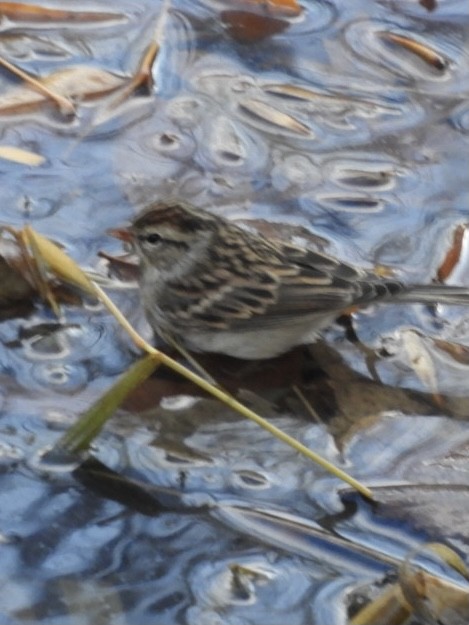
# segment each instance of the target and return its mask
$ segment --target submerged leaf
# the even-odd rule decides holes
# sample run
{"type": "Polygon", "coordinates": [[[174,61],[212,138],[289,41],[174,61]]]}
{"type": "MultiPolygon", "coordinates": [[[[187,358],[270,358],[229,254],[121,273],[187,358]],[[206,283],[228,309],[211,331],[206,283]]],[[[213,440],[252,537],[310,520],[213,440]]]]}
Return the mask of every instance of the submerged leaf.
{"type": "Polygon", "coordinates": [[[260,100],[254,99],[249,99],[240,103],[240,107],[245,111],[263,121],[286,130],[288,130],[304,136],[314,136],[310,128],[293,117],[283,112],[260,100]]]}
{"type": "Polygon", "coordinates": [[[68,97],[75,99],[89,99],[102,97],[107,94],[116,90],[127,81],[126,77],[117,75],[102,69],[96,67],[86,66],[77,66],[57,71],[42,79],[43,83],[57,92],[68,97]]]}
{"type": "Polygon", "coordinates": [[[55,103],[61,113],[70,116],[75,116],[75,109],[71,101],[59,94],[55,92],[42,81],[24,71],[20,68],[1,57],[0,58],[0,65],[1,65],[10,71],[16,76],[22,79],[27,87],[44,97],[47,101],[51,101],[55,103]]]}
{"type": "Polygon", "coordinates": [[[435,10],[437,7],[437,0],[419,0],[419,4],[425,8],[430,12],[435,10]]]}
{"type": "Polygon", "coordinates": [[[281,83],[277,84],[268,84],[263,88],[266,92],[281,96],[304,100],[314,100],[318,98],[331,98],[335,99],[335,96],[311,90],[297,85],[286,83],[281,83]]]}
{"type": "Polygon", "coordinates": [[[226,27],[227,31],[231,37],[240,43],[249,44],[257,42],[284,31],[290,25],[287,21],[275,18],[268,15],[261,15],[247,11],[235,10],[226,10],[221,12],[220,17],[222,22],[226,27]]]}
{"type": "Polygon", "coordinates": [[[91,455],[83,461],[72,473],[73,477],[86,487],[100,496],[120,503],[130,509],[144,515],[155,516],[165,511],[183,510],[188,511],[189,507],[183,504],[183,499],[180,493],[176,490],[154,485],[132,479],[111,469],[91,455]]]}
{"type": "Polygon", "coordinates": [[[25,165],[34,166],[38,166],[44,163],[46,159],[43,156],[28,150],[27,150],[13,146],[8,146],[4,145],[0,147],[0,158],[25,165]]]}
{"type": "Polygon", "coordinates": [[[378,33],[381,38],[392,43],[400,46],[419,57],[421,59],[428,64],[441,71],[447,69],[449,62],[443,56],[428,46],[408,37],[394,33],[385,31],[382,31],[378,33]]]}
{"type": "Polygon", "coordinates": [[[263,86],[264,92],[275,95],[279,98],[298,100],[306,102],[316,102],[320,103],[324,101],[330,106],[337,105],[341,110],[345,107],[353,107],[357,112],[361,110],[368,116],[372,114],[378,110],[392,114],[396,113],[397,109],[391,106],[365,99],[354,97],[350,97],[340,94],[317,91],[298,85],[290,83],[269,83],[263,86]]]}
{"type": "Polygon", "coordinates": [[[438,280],[444,282],[449,278],[460,261],[465,239],[467,235],[467,224],[459,224],[454,231],[452,244],[445,256],[437,271],[438,280]]]}
{"type": "MultiPolygon", "coordinates": [[[[39,79],[39,83],[59,96],[73,100],[84,101],[103,97],[113,92],[126,83],[126,77],[116,75],[101,69],[87,66],[76,66],[55,72],[44,78],[39,79]]],[[[50,97],[27,85],[20,85],[9,90],[0,97],[0,115],[13,115],[36,110],[49,102],[50,97]]]]}
{"type": "Polygon", "coordinates": [[[146,48],[134,76],[124,82],[121,87],[114,90],[114,95],[107,101],[105,106],[95,118],[93,123],[96,125],[104,121],[115,114],[116,109],[136,91],[142,87],[149,92],[153,84],[152,68],[160,48],[157,42],[153,41],[146,48]]]}

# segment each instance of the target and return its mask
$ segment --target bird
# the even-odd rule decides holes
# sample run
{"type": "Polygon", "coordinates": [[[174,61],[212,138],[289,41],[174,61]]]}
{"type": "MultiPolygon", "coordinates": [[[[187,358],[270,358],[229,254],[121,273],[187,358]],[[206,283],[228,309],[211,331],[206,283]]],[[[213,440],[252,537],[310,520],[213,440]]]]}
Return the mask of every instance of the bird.
{"type": "Polygon", "coordinates": [[[129,228],[112,230],[113,235],[131,243],[140,263],[140,293],[146,317],[156,334],[171,339],[191,351],[219,353],[246,360],[270,359],[287,352],[296,346],[315,342],[323,330],[344,312],[374,303],[409,303],[469,305],[469,288],[439,284],[418,285],[407,284],[393,277],[382,277],[319,251],[262,236],[221,216],[176,199],[154,202],[135,217],[129,228]]]}

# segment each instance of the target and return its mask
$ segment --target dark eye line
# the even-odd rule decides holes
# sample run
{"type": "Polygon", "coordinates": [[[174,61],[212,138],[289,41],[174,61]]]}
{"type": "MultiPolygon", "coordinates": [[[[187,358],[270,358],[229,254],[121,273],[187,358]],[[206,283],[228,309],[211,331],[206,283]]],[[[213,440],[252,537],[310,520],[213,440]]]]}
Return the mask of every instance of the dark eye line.
{"type": "Polygon", "coordinates": [[[138,238],[140,241],[145,242],[152,244],[155,244],[161,241],[161,237],[159,234],[155,233],[150,233],[152,234],[139,235],[138,238]]]}
{"type": "Polygon", "coordinates": [[[140,241],[152,244],[162,243],[170,245],[177,247],[187,248],[188,247],[186,243],[182,241],[177,241],[173,239],[165,238],[160,235],[156,233],[152,233],[147,235],[139,235],[138,238],[140,241]]]}

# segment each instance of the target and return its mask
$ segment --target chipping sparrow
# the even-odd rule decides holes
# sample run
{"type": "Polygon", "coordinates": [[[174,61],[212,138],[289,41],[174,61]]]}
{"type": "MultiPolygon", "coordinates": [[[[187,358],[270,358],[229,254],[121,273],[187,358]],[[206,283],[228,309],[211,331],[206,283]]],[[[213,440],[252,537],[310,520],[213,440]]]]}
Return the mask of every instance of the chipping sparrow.
{"type": "Polygon", "coordinates": [[[133,243],[141,265],[140,285],[143,304],[149,321],[155,331],[163,336],[170,336],[183,345],[195,351],[218,352],[245,359],[262,359],[274,357],[298,345],[313,342],[320,330],[332,322],[340,313],[353,306],[362,306],[372,302],[469,304],[469,289],[442,285],[406,285],[396,279],[382,278],[319,252],[263,237],[248,231],[223,218],[179,202],[155,203],[136,218],[129,229],[113,231],[116,236],[133,243]]]}

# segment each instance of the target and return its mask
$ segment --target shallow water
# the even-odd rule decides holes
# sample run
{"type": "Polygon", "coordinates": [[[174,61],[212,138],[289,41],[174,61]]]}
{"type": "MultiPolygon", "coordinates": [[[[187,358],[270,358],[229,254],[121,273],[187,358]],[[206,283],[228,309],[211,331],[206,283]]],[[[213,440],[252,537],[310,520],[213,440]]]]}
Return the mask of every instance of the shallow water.
{"type": "MultiPolygon", "coordinates": [[[[447,542],[467,559],[467,526],[468,362],[440,348],[433,338],[468,345],[468,312],[462,308],[375,307],[354,315],[353,326],[360,343],[350,342],[340,325],[325,333],[326,352],[312,353],[328,377],[318,379],[310,396],[325,424],[310,422],[299,403],[269,394],[246,397],[251,405],[278,425],[364,482],[376,485],[382,505],[373,508],[269,435],[214,402],[178,396],[142,414],[120,411],[93,445],[93,454],[113,470],[138,481],[153,498],[103,493],[89,477],[42,463],[41,455],[135,358],[135,351],[111,318],[98,307],[68,308],[61,326],[46,307],[38,305],[31,316],[0,322],[0,623],[233,623],[345,623],[350,595],[392,572],[409,550],[429,539],[447,542]],[[435,365],[423,373],[414,363],[427,360],[435,365]],[[373,354],[375,381],[370,370],[369,354],[373,354]],[[327,351],[341,355],[340,366],[327,351]]],[[[121,244],[107,237],[104,230],[122,223],[152,199],[175,195],[234,219],[253,219],[294,226],[300,243],[308,231],[324,239],[327,251],[365,267],[387,266],[408,282],[431,282],[450,246],[455,228],[468,221],[468,6],[460,0],[440,1],[432,11],[416,1],[355,2],[304,2],[301,16],[285,18],[282,32],[251,44],[235,41],[221,13],[231,7],[224,2],[173,2],[153,71],[154,87],[150,95],[140,94],[111,112],[98,100],[80,106],[77,120],[64,122],[50,107],[39,112],[1,117],[2,143],[22,146],[47,157],[38,169],[1,160],[1,222],[17,227],[27,223],[57,242],[84,268],[104,267],[96,252],[121,253],[121,244]],[[441,70],[380,36],[383,30],[409,37],[430,47],[446,62],[441,70]]],[[[78,63],[129,75],[153,33],[161,2],[113,2],[126,19],[105,26],[16,24],[3,20],[5,56],[28,71],[45,74],[78,63]]],[[[133,321],[143,327],[135,290],[112,294],[133,321]]],[[[464,252],[457,281],[468,284],[464,252]]],[[[11,78],[2,72],[1,94],[13,86],[11,78]]],[[[87,10],[108,10],[107,5],[89,4],[87,10]]]]}

